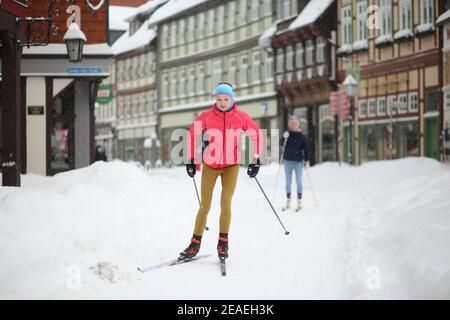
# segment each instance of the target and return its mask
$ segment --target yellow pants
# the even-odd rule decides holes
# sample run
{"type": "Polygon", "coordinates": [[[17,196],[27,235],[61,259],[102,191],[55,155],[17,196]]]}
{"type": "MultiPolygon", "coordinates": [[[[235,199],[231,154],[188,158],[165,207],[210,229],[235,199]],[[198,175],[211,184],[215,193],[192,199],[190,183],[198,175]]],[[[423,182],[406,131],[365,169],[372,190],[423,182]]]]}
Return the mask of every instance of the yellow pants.
{"type": "Polygon", "coordinates": [[[228,233],[229,231],[231,219],[231,204],[237,181],[239,170],[239,165],[234,165],[220,169],[213,169],[204,164],[201,180],[201,203],[196,217],[194,234],[202,237],[205,226],[206,226],[207,216],[211,206],[211,201],[216,181],[219,176],[221,176],[222,187],[221,200],[220,231],[220,233],[228,233]]]}

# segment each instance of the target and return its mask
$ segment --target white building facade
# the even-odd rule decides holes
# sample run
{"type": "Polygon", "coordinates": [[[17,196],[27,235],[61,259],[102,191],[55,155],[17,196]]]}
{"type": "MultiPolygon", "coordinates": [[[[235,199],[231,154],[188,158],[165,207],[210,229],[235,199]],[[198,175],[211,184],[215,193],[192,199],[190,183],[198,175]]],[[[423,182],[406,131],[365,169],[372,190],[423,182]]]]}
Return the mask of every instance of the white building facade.
{"type": "Polygon", "coordinates": [[[134,161],[143,164],[154,164],[159,157],[159,140],[157,134],[157,114],[156,67],[156,31],[149,27],[148,20],[151,15],[160,5],[164,4],[168,0],[154,0],[146,3],[136,9],[126,20],[129,24],[128,30],[113,44],[112,49],[115,55],[111,68],[111,77],[103,83],[106,87],[105,89],[111,88],[113,95],[112,100],[103,105],[98,104],[96,109],[97,143],[104,146],[109,159],[117,158],[127,161],[134,161]]]}
{"type": "Polygon", "coordinates": [[[160,131],[162,147],[161,154],[163,161],[169,162],[171,150],[171,135],[174,129],[189,127],[198,114],[210,108],[214,102],[212,92],[219,82],[228,82],[234,85],[237,105],[240,109],[246,111],[264,129],[277,128],[277,104],[274,86],[272,53],[258,47],[258,40],[262,33],[271,26],[275,19],[274,2],[270,0],[229,0],[227,1],[197,1],[191,6],[178,7],[176,1],[170,1],[156,12],[150,20],[150,24],[158,27],[158,90],[160,94],[158,98],[160,131]]]}

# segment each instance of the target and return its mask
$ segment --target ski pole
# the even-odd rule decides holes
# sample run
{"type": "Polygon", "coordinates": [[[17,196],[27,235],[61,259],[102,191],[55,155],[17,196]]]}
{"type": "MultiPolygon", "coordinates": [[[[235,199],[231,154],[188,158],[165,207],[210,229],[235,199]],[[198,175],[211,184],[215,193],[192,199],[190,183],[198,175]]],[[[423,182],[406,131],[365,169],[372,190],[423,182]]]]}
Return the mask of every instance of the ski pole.
{"type": "MultiPolygon", "coordinates": [[[[199,195],[195,179],[195,177],[191,177],[193,178],[193,181],[197,197],[199,205],[200,206],[201,204],[199,195]]],[[[206,226],[205,225],[205,230],[209,231],[208,230],[210,229],[206,226]]]]}
{"type": "Polygon", "coordinates": [[[274,203],[276,194],[278,182],[281,169],[281,165],[283,164],[283,160],[285,148],[287,141],[288,136],[289,138],[289,132],[285,131],[283,134],[284,141],[283,144],[283,148],[282,150],[280,163],[276,178],[275,185],[275,187],[273,193],[272,201],[273,201],[274,203]]]}
{"type": "Polygon", "coordinates": [[[271,203],[263,189],[258,180],[256,177],[254,177],[259,187],[263,193],[270,206],[275,214],[278,220],[285,231],[285,235],[289,235],[289,233],[291,232],[287,231],[279,217],[271,203]]]}
{"type": "Polygon", "coordinates": [[[310,175],[309,177],[308,169],[305,168],[305,170],[309,183],[310,184],[313,195],[313,198],[315,202],[315,205],[318,206],[318,202],[317,202],[313,186],[311,182],[310,175]]]}

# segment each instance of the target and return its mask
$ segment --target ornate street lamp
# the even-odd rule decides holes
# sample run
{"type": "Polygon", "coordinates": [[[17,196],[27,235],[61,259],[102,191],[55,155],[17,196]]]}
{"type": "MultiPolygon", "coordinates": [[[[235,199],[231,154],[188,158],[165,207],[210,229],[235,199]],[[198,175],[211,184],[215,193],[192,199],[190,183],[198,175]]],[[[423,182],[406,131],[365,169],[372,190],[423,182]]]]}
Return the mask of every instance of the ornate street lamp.
{"type": "Polygon", "coordinates": [[[69,28],[64,37],[64,41],[65,41],[70,62],[81,62],[83,57],[83,51],[84,43],[86,42],[86,38],[84,34],[75,22],[72,22],[69,28]]]}
{"type": "Polygon", "coordinates": [[[354,114],[354,97],[356,94],[358,84],[354,77],[350,74],[348,74],[345,79],[343,85],[347,94],[347,95],[350,99],[350,103],[349,126],[349,163],[353,165],[353,130],[352,125],[354,114]]]}
{"type": "MultiPolygon", "coordinates": [[[[26,42],[19,45],[29,48],[32,46],[47,46],[50,42],[51,35],[56,35],[59,33],[59,29],[54,25],[53,20],[54,15],[59,16],[59,12],[56,8],[56,5],[60,2],[65,2],[69,4],[75,4],[77,0],[52,0],[48,10],[47,17],[34,18],[32,17],[21,18],[17,19],[17,23],[25,23],[25,34],[26,42]]],[[[64,37],[69,57],[69,62],[80,62],[82,59],[83,49],[86,38],[84,34],[80,29],[76,23],[72,22],[64,37]]]]}

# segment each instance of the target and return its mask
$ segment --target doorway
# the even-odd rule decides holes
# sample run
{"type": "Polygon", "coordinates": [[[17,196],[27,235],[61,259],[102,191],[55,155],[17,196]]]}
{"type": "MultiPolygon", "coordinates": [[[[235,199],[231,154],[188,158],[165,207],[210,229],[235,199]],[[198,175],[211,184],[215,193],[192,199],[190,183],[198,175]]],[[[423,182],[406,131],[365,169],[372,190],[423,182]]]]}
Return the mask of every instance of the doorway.
{"type": "Polygon", "coordinates": [[[75,167],[75,142],[74,130],[75,120],[75,93],[74,82],[68,86],[52,99],[50,107],[49,122],[50,153],[49,160],[47,164],[49,175],[54,175],[58,173],[74,169],[75,167]]]}

